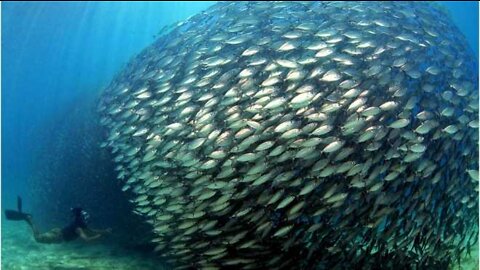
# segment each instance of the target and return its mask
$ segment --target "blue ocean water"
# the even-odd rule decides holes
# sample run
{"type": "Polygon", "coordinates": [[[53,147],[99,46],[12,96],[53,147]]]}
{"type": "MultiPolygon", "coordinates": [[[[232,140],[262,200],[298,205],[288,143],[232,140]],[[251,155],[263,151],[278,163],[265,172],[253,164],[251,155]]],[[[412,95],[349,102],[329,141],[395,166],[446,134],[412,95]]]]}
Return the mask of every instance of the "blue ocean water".
{"type": "Polygon", "coordinates": [[[32,148],[41,143],[40,135],[49,119],[54,118],[74,100],[79,97],[94,94],[107,85],[114,75],[126,64],[128,60],[154,41],[156,36],[161,28],[189,17],[207,8],[213,2],[129,3],[86,3],[45,3],[14,2],[2,4],[2,166],[3,204],[11,201],[10,194],[25,193],[29,188],[25,180],[26,175],[31,173],[29,166],[32,148]]]}
{"type": "MultiPolygon", "coordinates": [[[[1,195],[2,209],[15,209],[17,194],[23,197],[23,210],[33,214],[35,222],[42,232],[57,226],[63,226],[70,222],[69,207],[80,205],[91,211],[92,221],[98,227],[112,227],[115,233],[110,239],[120,236],[127,246],[136,246],[125,234],[130,233],[132,237],[138,237],[126,228],[136,218],[129,215],[125,216],[116,207],[129,207],[127,198],[121,198],[116,202],[108,202],[111,186],[118,184],[101,171],[112,170],[108,163],[95,166],[98,144],[91,143],[94,119],[90,117],[95,109],[81,105],[94,98],[126,64],[130,59],[155,40],[156,36],[163,27],[185,19],[207,8],[212,2],[105,3],[91,2],[58,3],[48,2],[12,2],[2,4],[2,78],[1,83],[2,146],[1,195]],[[108,185],[101,188],[102,183],[108,185]],[[92,125],[85,124],[91,121],[92,125]]],[[[6,221],[2,216],[2,269],[15,266],[29,267],[29,262],[43,261],[42,267],[54,260],[56,265],[62,265],[55,256],[62,247],[50,246],[37,253],[30,253],[33,237],[27,225],[6,221]],[[23,231],[11,231],[9,226],[23,231]]],[[[124,250],[115,251],[98,247],[89,251],[104,258],[98,263],[102,265],[113,265],[122,269],[152,269],[151,264],[159,265],[144,258],[145,267],[142,261],[132,262],[124,250]]],[[[67,264],[78,260],[75,256],[91,257],[85,254],[59,253],[70,258],[63,260],[67,264]]],[[[118,185],[115,190],[121,191],[118,185]]]]}
{"type": "MultiPolygon", "coordinates": [[[[109,83],[116,72],[120,71],[132,57],[154,41],[161,28],[186,18],[208,8],[214,2],[121,2],[117,3],[101,2],[78,2],[70,3],[40,2],[36,3],[22,2],[2,2],[2,45],[1,108],[2,118],[1,137],[2,169],[1,173],[2,183],[2,208],[14,208],[17,194],[23,194],[25,206],[38,213],[41,209],[37,209],[33,203],[44,198],[28,198],[35,195],[35,181],[52,181],[52,190],[59,181],[67,183],[73,179],[61,179],[62,175],[58,175],[59,179],[43,178],[38,174],[43,168],[34,167],[38,159],[45,159],[43,164],[48,164],[49,158],[56,161],[62,157],[52,157],[42,144],[54,145],[61,138],[52,134],[62,135],[61,147],[80,149],[84,138],[75,136],[73,131],[63,131],[69,122],[59,124],[66,114],[82,116],[82,108],[77,105],[85,100],[96,97],[101,89],[109,83]],[[47,138],[55,138],[47,142],[47,138]],[[37,152],[41,149],[45,152],[37,152]]],[[[478,37],[479,29],[479,2],[441,2],[451,15],[454,22],[465,36],[478,59],[479,53],[478,37]]],[[[75,125],[75,129],[87,129],[92,127],[75,125]]],[[[72,204],[82,200],[78,197],[72,204]]],[[[75,168],[79,164],[70,164],[75,168]]],[[[43,221],[46,226],[49,221],[43,221]]]]}
{"type": "Polygon", "coordinates": [[[439,4],[447,8],[452,17],[452,19],[457,26],[465,36],[475,54],[478,59],[479,53],[479,31],[478,27],[479,23],[479,7],[478,2],[457,1],[445,1],[443,2],[439,2],[439,4]]]}

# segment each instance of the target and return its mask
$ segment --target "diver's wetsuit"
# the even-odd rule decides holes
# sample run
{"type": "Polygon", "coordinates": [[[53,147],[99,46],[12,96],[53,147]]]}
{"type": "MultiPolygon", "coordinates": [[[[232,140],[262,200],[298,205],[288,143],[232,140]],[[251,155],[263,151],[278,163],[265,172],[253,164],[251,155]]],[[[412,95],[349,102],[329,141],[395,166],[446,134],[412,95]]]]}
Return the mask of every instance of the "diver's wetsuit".
{"type": "Polygon", "coordinates": [[[87,226],[83,219],[79,218],[75,218],[75,219],[71,224],[67,226],[62,229],[58,228],[55,228],[49,231],[44,233],[40,233],[39,231],[33,223],[30,217],[27,221],[32,228],[36,242],[41,243],[48,243],[46,244],[54,243],[58,243],[70,241],[77,239],[81,235],[77,234],[77,229],[79,228],[88,230],[87,226]]]}
{"type": "Polygon", "coordinates": [[[82,219],[76,218],[71,224],[65,227],[61,230],[62,236],[64,241],[71,241],[77,239],[79,236],[76,231],[79,228],[83,229],[87,229],[87,225],[85,223],[82,219]]]}

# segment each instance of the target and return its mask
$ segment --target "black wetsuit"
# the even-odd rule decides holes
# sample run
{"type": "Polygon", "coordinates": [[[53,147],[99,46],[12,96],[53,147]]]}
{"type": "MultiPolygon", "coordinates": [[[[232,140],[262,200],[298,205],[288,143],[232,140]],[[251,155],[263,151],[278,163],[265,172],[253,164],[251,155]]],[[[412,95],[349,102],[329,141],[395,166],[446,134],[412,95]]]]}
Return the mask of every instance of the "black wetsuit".
{"type": "Polygon", "coordinates": [[[87,229],[87,226],[84,221],[80,218],[76,218],[71,224],[63,228],[61,232],[62,232],[62,236],[65,242],[66,241],[70,241],[74,240],[79,237],[79,236],[76,231],[78,228],[87,229]]]}

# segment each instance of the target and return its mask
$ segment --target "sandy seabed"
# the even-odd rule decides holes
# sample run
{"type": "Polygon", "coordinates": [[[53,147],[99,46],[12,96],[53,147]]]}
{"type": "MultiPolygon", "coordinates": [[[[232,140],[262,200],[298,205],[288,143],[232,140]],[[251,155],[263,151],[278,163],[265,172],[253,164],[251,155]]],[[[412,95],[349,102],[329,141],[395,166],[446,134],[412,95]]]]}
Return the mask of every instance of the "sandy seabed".
{"type": "Polygon", "coordinates": [[[29,270],[33,269],[44,270],[105,270],[109,269],[122,270],[132,269],[139,270],[161,270],[168,269],[151,255],[129,250],[106,241],[99,240],[93,243],[86,243],[81,240],[76,240],[72,242],[59,244],[40,244],[35,242],[30,229],[26,223],[22,222],[10,222],[2,220],[1,259],[1,270],[29,270]]]}
{"type": "MultiPolygon", "coordinates": [[[[57,244],[40,244],[35,242],[30,229],[26,223],[20,222],[8,222],[2,221],[1,257],[1,270],[29,270],[33,269],[44,270],[105,270],[109,269],[122,270],[132,269],[139,270],[166,270],[168,268],[152,256],[139,252],[131,251],[103,240],[93,243],[85,243],[81,240],[77,240],[69,243],[57,244]]],[[[463,259],[460,265],[454,265],[451,270],[479,270],[479,253],[478,246],[471,251],[471,255],[463,259]]]]}

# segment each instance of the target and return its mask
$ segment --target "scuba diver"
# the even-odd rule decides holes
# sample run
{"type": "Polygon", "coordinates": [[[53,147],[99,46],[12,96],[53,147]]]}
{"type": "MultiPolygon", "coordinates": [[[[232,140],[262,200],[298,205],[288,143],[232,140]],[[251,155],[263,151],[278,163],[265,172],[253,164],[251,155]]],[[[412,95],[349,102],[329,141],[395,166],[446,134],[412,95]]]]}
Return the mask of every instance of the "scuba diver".
{"type": "Polygon", "coordinates": [[[5,210],[5,215],[8,220],[13,220],[17,221],[22,220],[26,221],[32,229],[35,241],[39,243],[59,243],[71,241],[77,239],[79,237],[88,242],[99,238],[104,235],[112,233],[110,228],[104,230],[99,230],[88,228],[87,224],[90,215],[80,207],[71,208],[73,219],[71,223],[62,229],[56,228],[44,233],[40,233],[38,229],[33,222],[32,215],[22,212],[22,201],[19,196],[17,199],[17,205],[18,211],[10,210],[5,210]]]}

